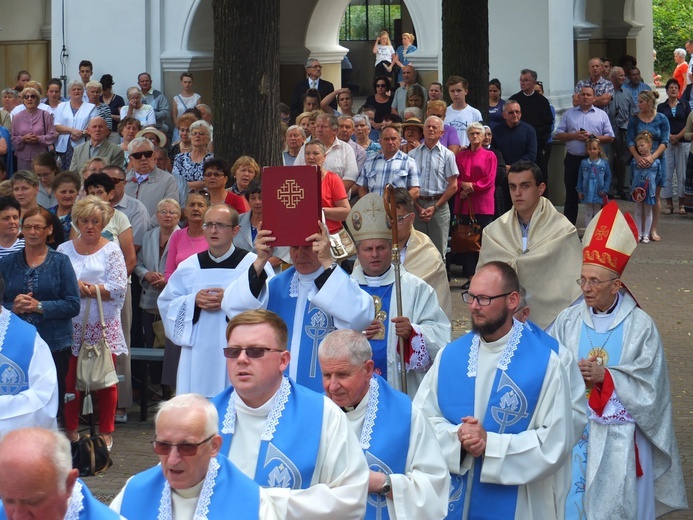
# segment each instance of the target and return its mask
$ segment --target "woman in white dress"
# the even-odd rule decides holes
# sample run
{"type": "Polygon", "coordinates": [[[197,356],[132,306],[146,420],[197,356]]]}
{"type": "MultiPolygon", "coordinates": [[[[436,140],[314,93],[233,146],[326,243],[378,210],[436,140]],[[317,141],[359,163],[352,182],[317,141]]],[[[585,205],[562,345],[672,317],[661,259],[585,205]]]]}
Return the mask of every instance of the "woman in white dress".
{"type": "Polygon", "coordinates": [[[59,105],[54,112],[54,126],[58,133],[58,138],[55,147],[61,160],[61,166],[65,169],[70,167],[74,147],[84,143],[88,135],[86,129],[90,120],[97,115],[96,107],[91,103],[83,102],[84,87],[80,80],[74,80],[68,86],[69,100],[59,105]]]}
{"type": "MultiPolygon", "coordinates": [[[[76,385],[77,358],[83,341],[94,344],[100,340],[102,335],[95,286],[99,286],[103,303],[105,327],[105,336],[115,362],[115,357],[128,352],[123,334],[120,316],[127,288],[127,273],[124,257],[118,245],[102,237],[101,233],[114,214],[114,210],[104,201],[94,196],[88,196],[75,204],[72,213],[74,223],[80,231],[80,237],[60,245],[58,251],[69,257],[77,277],[81,299],[80,314],[73,319],[73,347],[66,382],[66,392],[75,394],[77,399],[65,404],[65,423],[67,436],[72,440],[77,440],[80,400],[76,385]],[[92,298],[83,339],[82,328],[88,298],[92,298]]],[[[103,435],[109,450],[113,443],[112,435],[117,403],[117,385],[94,392],[99,405],[99,433],[103,435]]]]}

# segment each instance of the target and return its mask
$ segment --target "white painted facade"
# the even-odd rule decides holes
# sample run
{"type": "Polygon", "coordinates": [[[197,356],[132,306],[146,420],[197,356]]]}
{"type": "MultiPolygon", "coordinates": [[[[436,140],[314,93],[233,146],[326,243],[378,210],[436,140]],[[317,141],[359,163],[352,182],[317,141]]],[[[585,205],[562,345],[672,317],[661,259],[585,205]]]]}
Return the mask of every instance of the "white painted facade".
{"type": "MultiPolygon", "coordinates": [[[[93,62],[95,80],[105,73],[112,74],[116,82],[115,91],[123,95],[128,87],[135,84],[138,73],[146,70],[152,74],[155,88],[163,89],[170,98],[178,92],[178,73],[189,70],[197,72],[195,86],[206,102],[211,102],[211,81],[213,62],[212,0],[120,0],[116,2],[88,0],[3,0],[3,18],[0,24],[0,45],[21,41],[50,40],[50,76],[60,76],[63,35],[66,50],[65,69],[68,80],[77,78],[78,62],[85,58],[93,62]]],[[[489,0],[490,32],[490,75],[504,83],[504,98],[519,90],[519,70],[525,67],[537,70],[553,103],[559,110],[567,106],[575,81],[587,75],[586,59],[594,55],[608,55],[615,59],[626,52],[636,56],[644,78],[652,78],[652,0],[524,0],[520,2],[489,0]]],[[[325,66],[324,76],[339,84],[341,58],[347,51],[338,40],[340,20],[349,0],[282,0],[280,25],[282,92],[304,73],[300,64],[310,55],[318,57],[325,66]]],[[[404,0],[416,34],[418,51],[409,57],[426,79],[439,78],[441,50],[441,2],[428,0],[404,0]]]]}

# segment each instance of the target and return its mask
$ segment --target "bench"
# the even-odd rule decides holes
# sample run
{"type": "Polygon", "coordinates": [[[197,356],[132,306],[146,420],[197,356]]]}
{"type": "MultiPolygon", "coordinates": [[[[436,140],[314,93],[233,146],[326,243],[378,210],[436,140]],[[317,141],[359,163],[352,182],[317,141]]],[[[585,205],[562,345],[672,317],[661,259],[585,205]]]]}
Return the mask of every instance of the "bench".
{"type": "Polygon", "coordinates": [[[139,361],[139,370],[135,373],[133,369],[133,377],[137,382],[137,386],[140,392],[140,421],[147,421],[148,401],[148,394],[149,388],[147,384],[149,363],[156,362],[163,363],[164,353],[164,349],[159,349],[136,347],[130,347],[130,356],[131,362],[139,361]]]}

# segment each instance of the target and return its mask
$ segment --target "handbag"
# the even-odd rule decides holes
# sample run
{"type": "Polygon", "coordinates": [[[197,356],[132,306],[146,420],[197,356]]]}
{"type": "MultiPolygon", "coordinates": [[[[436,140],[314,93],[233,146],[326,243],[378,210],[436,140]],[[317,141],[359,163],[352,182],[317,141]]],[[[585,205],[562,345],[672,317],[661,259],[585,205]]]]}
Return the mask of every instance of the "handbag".
{"type": "Polygon", "coordinates": [[[158,311],[155,316],[155,321],[152,322],[152,327],[154,334],[153,348],[157,349],[161,349],[165,347],[165,343],[166,339],[163,321],[158,311]]]}
{"type": "Polygon", "coordinates": [[[84,338],[91,302],[90,298],[85,308],[82,330],[82,341],[77,363],[77,389],[85,393],[83,404],[83,414],[87,415],[93,413],[91,393],[114,385],[118,383],[118,379],[109,347],[106,340],[105,325],[101,296],[99,286],[95,285],[102,335],[100,339],[94,344],[87,343],[84,338]]]}
{"type": "Polygon", "coordinates": [[[103,472],[113,464],[105,441],[101,435],[91,436],[87,434],[82,436],[76,441],[71,442],[72,463],[72,467],[78,469],[80,477],[93,476],[97,475],[103,472]]]}
{"type": "Polygon", "coordinates": [[[451,236],[451,241],[450,245],[452,253],[478,253],[481,248],[481,237],[482,229],[475,217],[470,197],[467,198],[468,208],[469,224],[464,224],[457,222],[453,229],[451,236]]]}
{"type": "Polygon", "coordinates": [[[344,226],[336,233],[330,235],[330,243],[332,255],[335,259],[341,259],[349,257],[356,254],[356,249],[352,238],[344,226]]]}

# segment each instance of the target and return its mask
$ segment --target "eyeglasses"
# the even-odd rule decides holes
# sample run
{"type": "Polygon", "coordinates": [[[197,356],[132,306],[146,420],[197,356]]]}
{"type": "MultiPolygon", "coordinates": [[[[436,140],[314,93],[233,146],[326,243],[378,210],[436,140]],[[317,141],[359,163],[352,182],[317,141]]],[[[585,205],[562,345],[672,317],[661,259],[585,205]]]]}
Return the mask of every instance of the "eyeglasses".
{"type": "Polygon", "coordinates": [[[215,228],[219,230],[227,230],[225,229],[236,227],[232,224],[227,224],[216,222],[204,222],[202,225],[203,229],[211,229],[215,228]]]}
{"type": "Polygon", "coordinates": [[[148,159],[152,157],[154,153],[154,152],[150,150],[151,151],[137,152],[131,153],[130,156],[131,157],[138,160],[142,159],[143,157],[148,159]]]}
{"type": "Polygon", "coordinates": [[[196,132],[194,131],[189,134],[193,137],[200,136],[209,136],[209,134],[205,132],[196,132]]]}
{"type": "Polygon", "coordinates": [[[23,95],[24,99],[37,99],[38,97],[38,96],[31,94],[26,94],[28,95],[23,95]]]}
{"type": "Polygon", "coordinates": [[[611,279],[604,280],[592,279],[587,279],[582,277],[578,279],[577,278],[576,283],[581,287],[591,287],[605,283],[614,281],[620,278],[616,277],[611,279]]]}
{"type": "Polygon", "coordinates": [[[217,178],[226,176],[223,174],[225,173],[217,172],[206,172],[202,175],[205,177],[210,178],[212,177],[217,178]]]}
{"type": "Polygon", "coordinates": [[[49,226],[41,225],[23,225],[22,228],[23,231],[29,231],[27,232],[36,231],[41,231],[47,228],[49,226]]]}
{"type": "Polygon", "coordinates": [[[408,217],[414,214],[415,213],[411,212],[404,215],[401,215],[397,216],[397,220],[398,224],[402,224],[408,217]]]}
{"type": "Polygon", "coordinates": [[[285,352],[284,350],[276,349],[265,347],[249,347],[245,348],[235,347],[227,347],[223,349],[224,357],[231,359],[239,359],[241,352],[245,352],[247,357],[253,359],[263,358],[266,352],[285,352]]]}
{"type": "Polygon", "coordinates": [[[319,69],[321,69],[324,67],[321,65],[313,65],[307,68],[319,69]]]}
{"type": "Polygon", "coordinates": [[[513,292],[506,292],[506,293],[494,296],[474,295],[468,292],[463,293],[462,296],[464,302],[471,305],[475,299],[480,306],[489,306],[493,300],[502,297],[507,296],[513,292]]]}
{"type": "Polygon", "coordinates": [[[169,455],[173,447],[176,447],[180,456],[192,456],[196,455],[199,447],[213,438],[216,435],[214,434],[198,443],[183,443],[175,444],[154,440],[151,441],[154,452],[158,455],[169,455]]]}
{"type": "Polygon", "coordinates": [[[180,215],[180,212],[172,210],[159,210],[158,213],[164,216],[173,216],[180,215]]]}

